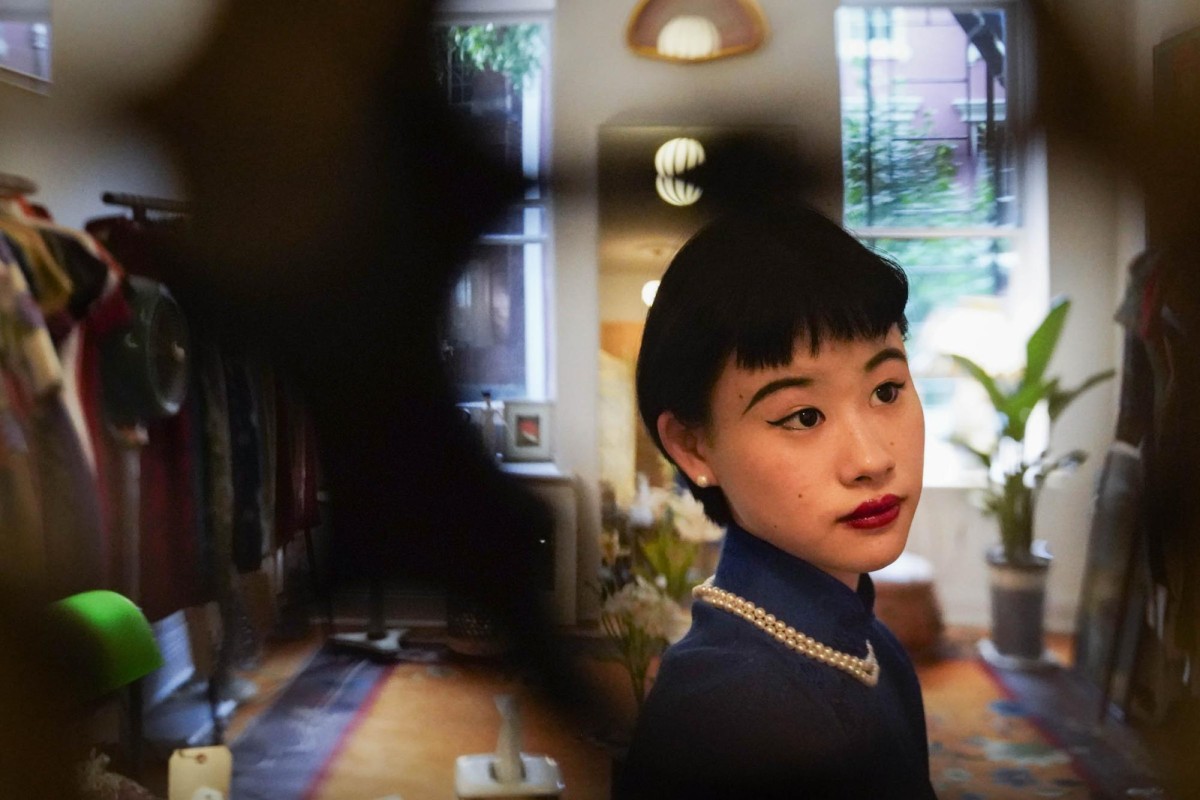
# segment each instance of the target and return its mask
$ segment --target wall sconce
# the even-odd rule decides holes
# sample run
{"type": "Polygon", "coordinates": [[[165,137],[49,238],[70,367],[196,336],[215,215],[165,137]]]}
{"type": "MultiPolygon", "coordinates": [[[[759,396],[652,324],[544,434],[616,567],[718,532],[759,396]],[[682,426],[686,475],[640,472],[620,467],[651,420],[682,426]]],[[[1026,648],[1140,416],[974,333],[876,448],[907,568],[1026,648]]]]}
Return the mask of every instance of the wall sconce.
{"type": "Polygon", "coordinates": [[[698,140],[687,137],[679,137],[670,140],[661,145],[656,152],[654,160],[657,174],[655,188],[660,198],[671,205],[680,207],[691,205],[698,201],[702,194],[702,189],[681,177],[688,171],[704,163],[706,156],[703,146],[698,140]]]}
{"type": "Polygon", "coordinates": [[[767,33],[766,19],[756,0],[640,0],[628,23],[626,35],[628,45],[637,55],[683,63],[703,62],[751,51],[762,45],[767,33]]]}

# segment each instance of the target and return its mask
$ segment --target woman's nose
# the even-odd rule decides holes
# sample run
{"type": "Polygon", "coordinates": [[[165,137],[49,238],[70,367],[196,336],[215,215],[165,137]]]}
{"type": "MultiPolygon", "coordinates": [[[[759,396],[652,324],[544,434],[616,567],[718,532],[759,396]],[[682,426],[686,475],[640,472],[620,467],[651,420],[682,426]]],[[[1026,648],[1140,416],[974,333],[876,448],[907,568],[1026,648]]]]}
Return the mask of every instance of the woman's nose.
{"type": "Polygon", "coordinates": [[[845,484],[881,482],[895,469],[895,461],[887,431],[877,424],[859,419],[849,419],[845,427],[844,449],[841,465],[841,479],[845,484]]]}

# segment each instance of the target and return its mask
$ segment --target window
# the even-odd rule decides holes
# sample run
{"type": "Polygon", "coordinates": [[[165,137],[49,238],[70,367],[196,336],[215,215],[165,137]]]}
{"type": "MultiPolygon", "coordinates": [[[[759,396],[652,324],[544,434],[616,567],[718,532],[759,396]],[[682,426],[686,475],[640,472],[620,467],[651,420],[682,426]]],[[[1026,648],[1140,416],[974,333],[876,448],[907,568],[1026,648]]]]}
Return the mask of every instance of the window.
{"type": "Polygon", "coordinates": [[[1014,67],[1014,6],[913,5],[844,6],[837,11],[844,168],[844,224],[867,244],[891,256],[905,268],[910,280],[910,355],[914,376],[927,410],[927,482],[952,484],[961,472],[978,466],[948,441],[953,434],[973,439],[990,433],[994,425],[985,396],[981,401],[973,381],[957,374],[943,351],[960,352],[996,372],[1019,364],[1023,354],[1011,328],[1013,306],[1031,297],[1030,260],[1020,201],[1019,160],[1009,134],[1009,108],[1019,101],[1019,73],[1014,67]]]}
{"type": "Polygon", "coordinates": [[[447,20],[434,27],[435,71],[450,107],[470,116],[486,147],[505,163],[525,174],[529,187],[523,200],[507,210],[478,242],[445,312],[442,331],[442,353],[457,387],[459,401],[478,401],[485,390],[498,399],[519,397],[541,399],[549,395],[548,360],[548,286],[549,231],[544,180],[548,157],[547,70],[548,34],[546,18],[483,17],[473,16],[447,20]]]}

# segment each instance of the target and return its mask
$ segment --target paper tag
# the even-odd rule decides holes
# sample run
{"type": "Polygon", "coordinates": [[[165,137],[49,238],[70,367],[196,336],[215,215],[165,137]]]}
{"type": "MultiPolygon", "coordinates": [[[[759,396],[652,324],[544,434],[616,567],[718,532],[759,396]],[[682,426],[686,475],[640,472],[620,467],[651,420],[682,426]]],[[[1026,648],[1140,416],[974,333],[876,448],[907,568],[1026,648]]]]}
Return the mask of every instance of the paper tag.
{"type": "Polygon", "coordinates": [[[168,784],[169,800],[228,800],[232,774],[232,753],[225,745],[174,750],[169,762],[168,784]]]}

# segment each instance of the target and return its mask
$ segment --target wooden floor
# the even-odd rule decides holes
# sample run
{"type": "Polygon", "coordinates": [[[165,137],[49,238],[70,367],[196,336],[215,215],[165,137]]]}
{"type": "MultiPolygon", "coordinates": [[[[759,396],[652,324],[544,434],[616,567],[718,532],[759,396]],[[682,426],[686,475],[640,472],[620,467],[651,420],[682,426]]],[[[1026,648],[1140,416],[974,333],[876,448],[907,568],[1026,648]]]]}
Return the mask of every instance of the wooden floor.
{"type": "MultiPolygon", "coordinates": [[[[404,709],[404,713],[375,713],[348,739],[345,756],[326,776],[314,800],[371,800],[397,795],[405,800],[453,798],[453,763],[458,754],[493,751],[500,720],[492,700],[496,694],[513,693],[521,703],[525,752],[550,754],[561,764],[568,789],[564,797],[585,800],[608,797],[611,751],[602,743],[616,739],[634,718],[635,708],[625,674],[619,666],[589,657],[582,669],[590,678],[599,701],[584,724],[551,712],[517,678],[486,659],[457,656],[440,665],[400,664],[376,702],[404,709]],[[405,776],[402,786],[395,785],[397,773],[405,776]]],[[[324,631],[316,626],[305,639],[272,645],[260,668],[248,676],[258,685],[259,695],[237,710],[228,729],[227,741],[233,741],[255,717],[268,707],[298,669],[324,641],[324,631]]],[[[969,650],[984,631],[959,628],[946,632],[951,647],[969,650]]],[[[1065,664],[1071,660],[1071,636],[1050,635],[1047,646],[1065,664]]],[[[410,629],[409,640],[438,642],[446,639],[440,629],[410,629]]],[[[936,673],[938,664],[918,665],[918,673],[936,673]]],[[[573,636],[586,638],[589,633],[576,631],[573,636]]]]}
{"type": "MultiPolygon", "coordinates": [[[[436,800],[453,798],[453,764],[459,754],[494,751],[500,719],[492,698],[498,694],[515,694],[522,710],[524,752],[549,754],[560,763],[567,788],[564,798],[582,800],[608,797],[612,747],[635,718],[635,706],[627,675],[619,665],[596,658],[604,643],[595,631],[574,630],[568,636],[596,703],[581,717],[567,717],[550,709],[515,675],[493,660],[456,655],[441,664],[400,663],[376,701],[385,713],[372,714],[347,740],[344,754],[326,776],[312,800],[395,800],[436,800]],[[404,774],[403,785],[396,785],[396,774],[404,774]],[[387,705],[403,710],[387,714],[387,705]]],[[[258,694],[237,709],[226,731],[226,742],[233,742],[259,714],[266,710],[325,640],[329,629],[315,623],[304,638],[270,644],[259,668],[243,675],[256,683],[258,694]]],[[[954,627],[946,632],[947,652],[969,653],[985,631],[954,627]]],[[[161,797],[167,797],[165,765],[146,764],[142,782],[161,797]]],[[[1049,635],[1047,646],[1062,663],[1070,663],[1072,639],[1068,636],[1049,635]]],[[[443,643],[447,640],[443,628],[409,628],[408,641],[443,643]]],[[[937,680],[939,666],[937,661],[916,666],[923,679],[937,680]]]]}

